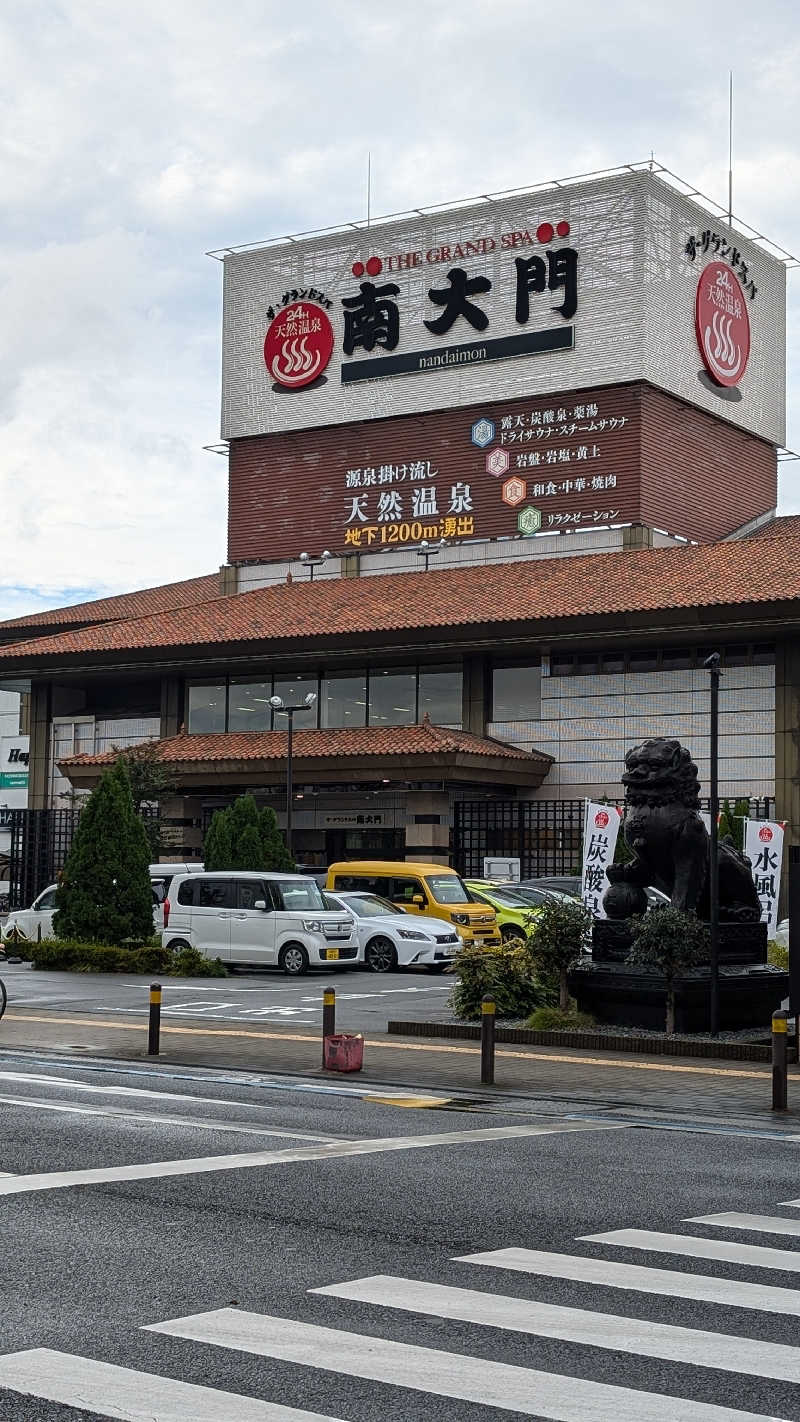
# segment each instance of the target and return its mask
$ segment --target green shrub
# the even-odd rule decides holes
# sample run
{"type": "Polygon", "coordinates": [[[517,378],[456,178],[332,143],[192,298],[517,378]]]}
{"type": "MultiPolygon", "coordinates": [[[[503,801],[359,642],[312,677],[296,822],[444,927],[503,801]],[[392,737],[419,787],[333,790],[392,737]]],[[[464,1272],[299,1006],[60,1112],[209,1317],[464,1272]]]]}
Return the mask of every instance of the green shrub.
{"type": "Polygon", "coordinates": [[[785,971],[788,971],[789,963],[789,948],[779,943],[774,940],[770,940],[768,944],[768,963],[785,971]]]}
{"type": "Polygon", "coordinates": [[[536,1009],[531,1015],[527,1024],[529,1028],[539,1031],[585,1030],[594,1026],[595,1022],[591,1015],[579,1012],[572,1007],[566,1011],[558,1007],[545,1006],[536,1009]]]}
{"type": "Polygon", "coordinates": [[[569,1003],[567,976],[569,969],[580,957],[592,924],[591,912],[579,901],[550,899],[542,905],[534,927],[527,941],[527,949],[539,981],[553,990],[557,983],[560,1009],[567,1012],[569,1003]]]}
{"type": "Polygon", "coordinates": [[[700,920],[693,914],[684,912],[669,904],[657,906],[631,921],[633,943],[628,962],[635,966],[640,966],[664,977],[666,985],[666,1034],[671,1035],[675,1030],[675,992],[678,979],[702,963],[708,962],[710,950],[710,932],[708,924],[700,920]]]}
{"type": "Polygon", "coordinates": [[[542,1001],[543,993],[535,977],[531,959],[524,941],[515,939],[510,942],[488,947],[467,944],[456,956],[451,971],[458,975],[458,981],[451,992],[450,1003],[453,1013],[465,1020],[478,1020],[481,1015],[481,1000],[486,993],[495,997],[497,1015],[503,1017],[524,1018],[542,1001]]]}
{"type": "Polygon", "coordinates": [[[136,949],[76,941],[47,939],[26,945],[26,953],[35,969],[92,973],[123,973],[156,976],[226,976],[226,970],[220,959],[207,960],[194,948],[185,949],[177,954],[159,945],[150,944],[136,949]]]}

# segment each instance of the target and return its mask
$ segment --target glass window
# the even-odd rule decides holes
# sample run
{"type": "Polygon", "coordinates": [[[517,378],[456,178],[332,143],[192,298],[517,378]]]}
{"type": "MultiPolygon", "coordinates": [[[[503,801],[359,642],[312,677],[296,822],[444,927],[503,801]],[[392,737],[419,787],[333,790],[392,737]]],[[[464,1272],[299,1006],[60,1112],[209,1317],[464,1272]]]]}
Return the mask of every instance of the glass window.
{"type": "Polygon", "coordinates": [[[257,681],[241,678],[231,678],[228,693],[228,730],[233,732],[269,730],[271,725],[269,699],[272,693],[271,680],[257,681]]]}
{"type": "Polygon", "coordinates": [[[655,671],[658,666],[658,652],[654,650],[640,650],[632,651],[629,655],[628,669],[630,673],[638,673],[655,671]]]}
{"type": "Polygon", "coordinates": [[[237,908],[244,910],[254,910],[257,901],[266,902],[268,909],[272,907],[271,897],[263,883],[259,881],[246,879],[236,881],[238,897],[237,908]]]}
{"type": "Polygon", "coordinates": [[[379,894],[382,888],[386,887],[387,881],[381,877],[357,874],[336,874],[335,879],[335,887],[341,891],[361,891],[379,894]]]}
{"type": "MultiPolygon", "coordinates": [[[[319,693],[319,681],[316,673],[300,673],[293,675],[275,676],[273,694],[280,696],[286,705],[301,706],[306,695],[310,692],[319,693]]],[[[293,724],[295,729],[315,729],[318,724],[319,707],[317,701],[309,708],[294,713],[293,724]]],[[[273,729],[286,729],[288,722],[287,715],[273,712],[273,729]]]]}
{"type": "Polygon", "coordinates": [[[271,880],[285,911],[298,911],[303,912],[312,911],[316,913],[327,908],[321,891],[315,880],[271,880]]]}
{"type": "Polygon", "coordinates": [[[195,892],[198,880],[188,879],[180,884],[178,889],[177,900],[179,904],[186,905],[193,905],[195,902],[195,892]]]}
{"type": "Polygon", "coordinates": [[[36,901],[34,906],[37,911],[48,911],[55,908],[56,904],[56,889],[45,891],[36,901]]]}
{"type": "Polygon", "coordinates": [[[427,712],[432,723],[448,727],[460,728],[462,724],[462,667],[456,664],[431,670],[421,666],[419,673],[419,687],[418,718],[421,722],[427,712]]]}
{"type": "Polygon", "coordinates": [[[197,906],[217,909],[230,908],[234,907],[235,893],[235,880],[225,880],[199,879],[195,893],[195,902],[197,906]]]}
{"type": "Polygon", "coordinates": [[[187,718],[189,733],[209,733],[224,732],[226,728],[226,688],[224,683],[212,684],[191,684],[188,689],[188,711],[187,718]]]}
{"type": "Polygon", "coordinates": [[[602,658],[602,670],[604,674],[615,673],[620,673],[624,672],[624,654],[620,652],[612,654],[604,654],[602,658]]]}
{"type": "Polygon", "coordinates": [[[550,667],[551,676],[565,676],[574,674],[576,669],[575,660],[573,656],[567,655],[551,654],[550,667]]]}
{"type": "Polygon", "coordinates": [[[456,874],[452,874],[428,875],[425,881],[433,898],[437,903],[444,904],[470,902],[470,895],[461,879],[456,874]]]}
{"type": "Polygon", "coordinates": [[[425,897],[422,883],[416,878],[403,876],[394,878],[389,881],[390,896],[392,900],[403,904],[411,904],[415,896],[425,897]]]}
{"type": "Polygon", "coordinates": [[[775,659],[775,644],[767,643],[762,644],[756,643],[753,648],[753,663],[757,665],[771,665],[775,659]]]}
{"type": "Polygon", "coordinates": [[[693,663],[693,654],[691,648],[679,649],[668,648],[662,652],[662,667],[669,670],[688,669],[692,667],[693,663]]]}
{"type": "Polygon", "coordinates": [[[328,727],[364,726],[366,722],[366,671],[358,671],[346,674],[325,676],[322,682],[321,709],[321,726],[328,727]]]}
{"type": "Polygon", "coordinates": [[[416,675],[413,668],[371,670],[369,676],[369,725],[400,725],[413,724],[416,720],[416,675]]]}
{"type": "Polygon", "coordinates": [[[540,665],[497,667],[493,668],[492,705],[492,721],[515,721],[538,720],[540,716],[541,672],[540,665]]]}
{"type": "Polygon", "coordinates": [[[395,916],[397,912],[397,906],[381,897],[371,895],[362,897],[355,895],[348,895],[345,900],[346,906],[359,917],[374,917],[391,915],[395,916]]]}

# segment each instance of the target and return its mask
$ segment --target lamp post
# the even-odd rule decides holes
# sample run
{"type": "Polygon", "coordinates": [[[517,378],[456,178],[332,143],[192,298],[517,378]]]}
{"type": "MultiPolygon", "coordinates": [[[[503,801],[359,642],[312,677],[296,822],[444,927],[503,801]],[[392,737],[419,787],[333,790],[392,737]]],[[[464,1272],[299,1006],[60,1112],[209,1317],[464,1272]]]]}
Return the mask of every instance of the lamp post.
{"type": "Polygon", "coordinates": [[[428,572],[429,563],[430,559],[440,553],[446,545],[447,540],[442,537],[437,543],[433,544],[429,543],[428,540],[423,539],[416,550],[416,556],[425,560],[425,571],[428,572]]]}
{"type": "Polygon", "coordinates": [[[333,556],[329,550],[324,550],[318,558],[313,558],[306,552],[302,552],[299,556],[299,560],[301,564],[309,569],[309,581],[313,582],[315,568],[323,565],[333,556]]]}
{"type": "Polygon", "coordinates": [[[718,773],[718,735],[719,711],[720,654],[714,651],[703,663],[710,675],[710,847],[709,870],[710,934],[710,997],[709,1012],[711,1037],[719,1034],[719,855],[718,832],[719,804],[718,773]]]}
{"type": "Polygon", "coordinates": [[[293,753],[293,719],[295,712],[311,709],[317,698],[317,693],[309,692],[300,705],[287,705],[279,695],[270,696],[269,704],[276,714],[286,714],[288,721],[287,765],[286,790],[286,842],[289,855],[292,859],[293,807],[292,761],[293,753]]]}

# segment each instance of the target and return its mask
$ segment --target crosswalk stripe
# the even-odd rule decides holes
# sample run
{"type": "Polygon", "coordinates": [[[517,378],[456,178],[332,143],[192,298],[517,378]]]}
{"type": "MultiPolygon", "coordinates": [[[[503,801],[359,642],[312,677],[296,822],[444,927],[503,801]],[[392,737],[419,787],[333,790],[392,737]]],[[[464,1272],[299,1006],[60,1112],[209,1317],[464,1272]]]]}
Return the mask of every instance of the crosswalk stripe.
{"type": "Polygon", "coordinates": [[[800,1272],[800,1252],[793,1252],[767,1247],[728,1241],[637,1229],[622,1229],[598,1234],[577,1237],[582,1241],[684,1256],[688,1258],[700,1258],[796,1273],[800,1272]]]}
{"type": "Polygon", "coordinates": [[[307,1422],[341,1422],[335,1418],[231,1393],[47,1349],[34,1349],[0,1357],[0,1393],[3,1389],[128,1422],[222,1422],[307,1422]]]}
{"type": "Polygon", "coordinates": [[[723,1212],[697,1217],[687,1217],[686,1222],[696,1223],[726,1228],[781,1234],[789,1236],[800,1236],[800,1219],[796,1219],[732,1212],[723,1212]]]}
{"type": "Polygon", "coordinates": [[[800,1291],[676,1271],[581,1256],[574,1256],[513,1247],[457,1257],[454,1262],[465,1263],[669,1297],[683,1298],[779,1314],[800,1316],[800,1291]]]}
{"type": "Polygon", "coordinates": [[[643,1422],[705,1422],[768,1422],[764,1416],[682,1398],[652,1393],[414,1345],[236,1309],[223,1309],[148,1326],[150,1331],[222,1347],[431,1394],[496,1407],[556,1422],[643,1422]]]}
{"type": "Polygon", "coordinates": [[[308,1292],[486,1326],[600,1348],[747,1375],[800,1383],[800,1349],[786,1345],[604,1313],[378,1274],[350,1282],[313,1289],[308,1292]]]}

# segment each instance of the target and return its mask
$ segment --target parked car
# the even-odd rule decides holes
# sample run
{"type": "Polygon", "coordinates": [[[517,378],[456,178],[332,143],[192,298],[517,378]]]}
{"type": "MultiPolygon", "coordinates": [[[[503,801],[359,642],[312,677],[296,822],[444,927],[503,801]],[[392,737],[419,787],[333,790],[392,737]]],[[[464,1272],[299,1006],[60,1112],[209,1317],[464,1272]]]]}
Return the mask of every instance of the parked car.
{"type": "Polygon", "coordinates": [[[192,945],[208,958],[220,958],[224,963],[280,967],[289,977],[305,974],[311,967],[356,965],[359,949],[354,920],[349,913],[328,908],[319,885],[309,876],[241,871],[222,871],[175,875],[164,905],[163,945],[175,949],[192,945]]]}
{"type": "Polygon", "coordinates": [[[381,896],[351,892],[335,894],[326,891],[324,897],[331,907],[344,910],[354,915],[359,946],[359,961],[373,972],[388,972],[398,967],[423,966],[431,973],[442,973],[463,945],[459,935],[440,920],[423,915],[412,916],[381,896]]]}
{"type": "Polygon", "coordinates": [[[787,918],[778,923],[774,937],[774,941],[788,950],[789,946],[789,919],[787,918]]]}
{"type": "Polygon", "coordinates": [[[364,892],[388,899],[396,906],[409,912],[439,918],[455,930],[466,943],[474,942],[496,944],[500,942],[500,934],[494,910],[473,902],[462,879],[454,870],[443,864],[375,860],[337,863],[330,866],[325,888],[333,892],[364,892]]]}
{"type": "Polygon", "coordinates": [[[521,880],[514,888],[520,889],[529,888],[536,890],[548,891],[552,890],[564,893],[574,898],[581,898],[582,876],[567,875],[569,876],[546,876],[521,880]]]}
{"type": "MultiPolygon", "coordinates": [[[[13,928],[30,940],[44,939],[53,937],[53,920],[56,907],[56,898],[57,884],[52,884],[42,891],[28,908],[11,911],[0,932],[0,940],[7,941],[12,935],[13,928]]],[[[161,931],[162,923],[162,894],[158,882],[151,879],[151,884],[153,907],[153,927],[155,932],[161,931]]]]}
{"type": "Polygon", "coordinates": [[[495,910],[503,941],[507,942],[513,939],[526,938],[531,919],[535,918],[541,906],[533,904],[522,895],[516,892],[516,885],[500,884],[492,881],[466,879],[465,883],[475,901],[489,906],[495,910]]]}

